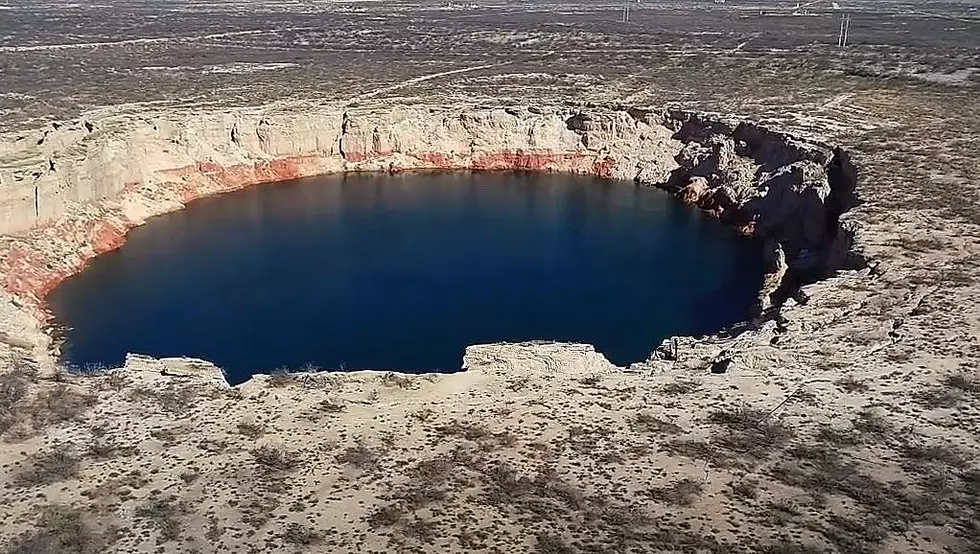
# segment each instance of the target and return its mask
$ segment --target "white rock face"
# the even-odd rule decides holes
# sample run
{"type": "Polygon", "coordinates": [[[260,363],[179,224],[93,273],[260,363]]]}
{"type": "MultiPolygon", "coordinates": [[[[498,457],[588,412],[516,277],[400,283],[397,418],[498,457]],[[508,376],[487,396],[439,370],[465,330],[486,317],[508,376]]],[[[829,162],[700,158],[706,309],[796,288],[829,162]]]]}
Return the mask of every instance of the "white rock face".
{"type": "Polygon", "coordinates": [[[171,192],[200,195],[263,181],[341,171],[437,168],[482,169],[528,169],[585,172],[620,178],[635,178],[639,164],[653,178],[663,179],[677,165],[671,157],[679,145],[670,138],[670,130],[661,125],[634,120],[624,112],[607,112],[585,132],[571,129],[565,121],[575,114],[558,109],[539,114],[501,110],[457,110],[442,108],[401,107],[363,113],[327,108],[301,112],[279,108],[203,113],[166,114],[137,120],[126,118],[96,122],[79,121],[26,136],[22,134],[0,138],[0,233],[16,233],[53,221],[69,212],[74,203],[118,198],[127,187],[161,186],[171,192]]]}
{"type": "Polygon", "coordinates": [[[470,371],[478,371],[485,374],[511,375],[524,374],[565,374],[570,373],[583,376],[600,374],[614,371],[618,369],[591,345],[585,344],[563,343],[534,341],[522,343],[499,343],[467,346],[463,360],[463,369],[470,371]]]}

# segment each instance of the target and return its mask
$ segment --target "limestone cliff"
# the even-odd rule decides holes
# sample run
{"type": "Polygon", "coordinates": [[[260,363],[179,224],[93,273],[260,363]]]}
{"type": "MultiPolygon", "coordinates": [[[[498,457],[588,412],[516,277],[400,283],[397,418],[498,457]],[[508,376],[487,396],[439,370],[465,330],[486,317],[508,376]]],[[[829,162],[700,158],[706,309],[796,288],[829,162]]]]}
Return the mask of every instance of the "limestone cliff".
{"type": "Polygon", "coordinates": [[[79,270],[93,256],[121,245],[127,230],[153,216],[179,209],[192,200],[260,183],[342,171],[391,171],[427,169],[561,171],[630,180],[666,189],[748,234],[768,240],[773,255],[772,274],[760,296],[760,308],[768,307],[786,269],[817,274],[841,265],[839,215],[853,203],[854,174],[845,157],[830,146],[798,139],[748,123],[678,111],[602,108],[580,110],[563,107],[494,108],[405,106],[369,109],[298,106],[272,106],[264,108],[206,112],[163,113],[139,119],[120,117],[55,125],[32,132],[0,137],[0,260],[3,289],[41,316],[44,296],[63,278],[79,270]]]}

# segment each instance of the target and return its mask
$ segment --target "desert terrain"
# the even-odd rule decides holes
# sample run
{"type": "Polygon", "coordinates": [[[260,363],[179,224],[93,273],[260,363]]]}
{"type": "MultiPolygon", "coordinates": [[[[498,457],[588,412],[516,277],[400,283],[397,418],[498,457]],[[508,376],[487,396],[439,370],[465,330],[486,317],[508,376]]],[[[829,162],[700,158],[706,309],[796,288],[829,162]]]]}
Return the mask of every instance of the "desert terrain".
{"type": "Polygon", "coordinates": [[[0,1],[0,550],[11,553],[182,552],[713,552],[819,553],[980,552],[980,100],[980,5],[975,1],[742,2],[648,1],[625,6],[618,2],[120,1],[94,3],[0,1]],[[208,361],[130,356],[123,368],[64,368],[43,302],[44,293],[96,255],[120,245],[127,229],[200,197],[282,178],[338,171],[432,169],[568,171],[629,179],[675,192],[685,201],[767,242],[775,256],[757,314],[731,330],[651,344],[649,360],[617,368],[587,345],[543,343],[472,345],[455,374],[408,375],[391,368],[354,372],[292,367],[231,388],[208,361]],[[837,47],[843,13],[851,15],[847,49],[837,47]]]}

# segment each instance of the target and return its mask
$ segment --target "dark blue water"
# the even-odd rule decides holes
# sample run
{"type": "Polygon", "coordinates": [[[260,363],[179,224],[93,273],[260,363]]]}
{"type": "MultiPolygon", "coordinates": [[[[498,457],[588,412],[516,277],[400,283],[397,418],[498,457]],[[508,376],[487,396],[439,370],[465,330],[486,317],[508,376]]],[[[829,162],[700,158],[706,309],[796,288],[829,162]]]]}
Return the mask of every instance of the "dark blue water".
{"type": "Polygon", "coordinates": [[[458,370],[466,344],[543,339],[590,342],[617,365],[643,360],[666,335],[708,333],[745,318],[762,278],[761,250],[725,226],[681,205],[662,191],[585,177],[543,174],[443,173],[427,174],[329,176],[269,185],[195,202],[185,210],[159,217],[132,231],[124,248],[97,258],[86,270],[62,284],[47,298],[58,320],[68,327],[63,355],[72,364],[120,364],[127,352],[207,358],[225,369],[233,382],[245,381],[251,373],[310,364],[329,369],[396,369],[413,372],[458,370]]]}

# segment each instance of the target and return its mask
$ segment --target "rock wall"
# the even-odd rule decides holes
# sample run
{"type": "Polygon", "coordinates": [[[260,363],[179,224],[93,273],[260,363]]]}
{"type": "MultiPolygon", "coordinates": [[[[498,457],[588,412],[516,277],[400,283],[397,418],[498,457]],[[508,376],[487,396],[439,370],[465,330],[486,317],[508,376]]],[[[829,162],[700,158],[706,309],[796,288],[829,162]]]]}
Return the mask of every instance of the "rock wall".
{"type": "Polygon", "coordinates": [[[760,309],[771,305],[785,273],[822,272],[842,264],[830,254],[841,251],[839,215],[853,204],[854,173],[844,156],[829,146],[801,140],[748,123],[676,111],[598,108],[583,111],[562,107],[508,109],[411,106],[361,110],[324,107],[276,106],[256,109],[209,112],[164,113],[137,119],[123,117],[59,124],[32,132],[0,137],[0,284],[15,300],[43,318],[43,298],[60,280],[80,270],[90,258],[121,245],[128,230],[153,216],[176,210],[197,198],[235,190],[254,184],[343,171],[394,171],[431,169],[560,171],[629,180],[666,189],[748,234],[766,239],[772,256],[770,275],[760,296],[760,309]]]}

